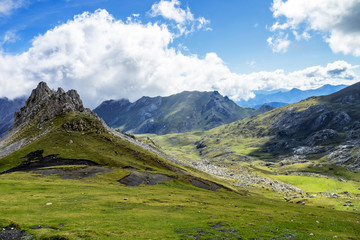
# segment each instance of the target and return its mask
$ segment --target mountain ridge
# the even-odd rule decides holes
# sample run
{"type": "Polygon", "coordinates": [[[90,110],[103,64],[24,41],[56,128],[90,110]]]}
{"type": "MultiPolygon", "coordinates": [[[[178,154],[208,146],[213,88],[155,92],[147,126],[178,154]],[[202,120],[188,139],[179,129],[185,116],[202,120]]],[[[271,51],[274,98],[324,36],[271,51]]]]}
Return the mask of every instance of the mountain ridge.
{"type": "Polygon", "coordinates": [[[258,108],[256,107],[261,106],[264,104],[267,104],[276,107],[276,105],[270,104],[274,102],[278,103],[282,103],[279,105],[284,105],[298,102],[305,99],[309,97],[315,96],[328,95],[338,91],[348,86],[346,85],[333,85],[327,84],[323,86],[316,89],[305,90],[301,90],[297,88],[292,89],[287,91],[281,90],[278,91],[274,90],[268,92],[260,91],[255,91],[255,97],[246,101],[245,100],[236,102],[241,106],[258,108]]]}
{"type": "Polygon", "coordinates": [[[133,133],[147,133],[164,134],[177,132],[200,131],[210,129],[214,127],[247,117],[258,113],[254,109],[242,108],[228,98],[221,95],[216,91],[211,92],[190,91],[186,91],[166,97],[143,97],[131,104],[127,99],[105,101],[93,110],[111,127],[117,128],[124,132],[133,133]]]}

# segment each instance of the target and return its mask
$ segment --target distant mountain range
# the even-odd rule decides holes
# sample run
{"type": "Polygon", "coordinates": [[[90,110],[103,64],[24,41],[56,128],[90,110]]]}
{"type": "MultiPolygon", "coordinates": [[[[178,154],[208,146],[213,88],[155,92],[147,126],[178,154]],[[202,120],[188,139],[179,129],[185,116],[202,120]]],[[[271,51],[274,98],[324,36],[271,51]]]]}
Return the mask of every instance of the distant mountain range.
{"type": "Polygon", "coordinates": [[[312,97],[307,99],[254,117],[241,120],[198,134],[202,138],[192,141],[187,136],[179,135],[167,140],[162,137],[162,141],[185,143],[180,146],[184,149],[192,149],[196,146],[199,156],[207,160],[211,158],[228,159],[240,159],[244,157],[241,153],[248,157],[258,158],[262,160],[267,158],[279,163],[279,167],[304,162],[308,162],[336,165],[347,168],[352,171],[360,171],[360,113],[359,109],[360,103],[360,82],[339,91],[325,96],[312,97]],[[241,144],[246,144],[247,148],[253,149],[251,153],[242,151],[241,144]],[[177,138],[182,138],[180,142],[177,138]]]}
{"type": "Polygon", "coordinates": [[[15,112],[25,105],[26,98],[24,97],[20,97],[22,98],[17,98],[13,100],[10,100],[6,98],[0,98],[0,137],[2,137],[11,127],[13,123],[14,115],[15,112]]]}
{"type": "Polygon", "coordinates": [[[220,95],[217,91],[211,92],[186,91],[181,93],[165,97],[143,97],[133,103],[125,99],[106,101],[93,110],[111,127],[119,129],[124,132],[139,134],[144,133],[152,133],[159,134],[176,133],[192,131],[201,131],[206,130],[244,118],[262,113],[272,109],[271,107],[265,107],[258,110],[240,107],[227,97],[220,95]]]}
{"type": "Polygon", "coordinates": [[[244,107],[248,107],[257,109],[263,105],[269,105],[273,107],[280,107],[284,106],[288,104],[295,103],[305,99],[313,96],[317,96],[328,95],[338,91],[348,86],[345,85],[335,85],[337,86],[329,85],[325,85],[319,88],[310,90],[301,90],[294,88],[289,91],[283,90],[284,89],[278,90],[266,91],[260,90],[262,91],[255,91],[256,96],[253,98],[246,101],[242,100],[237,102],[238,105],[244,107]]]}

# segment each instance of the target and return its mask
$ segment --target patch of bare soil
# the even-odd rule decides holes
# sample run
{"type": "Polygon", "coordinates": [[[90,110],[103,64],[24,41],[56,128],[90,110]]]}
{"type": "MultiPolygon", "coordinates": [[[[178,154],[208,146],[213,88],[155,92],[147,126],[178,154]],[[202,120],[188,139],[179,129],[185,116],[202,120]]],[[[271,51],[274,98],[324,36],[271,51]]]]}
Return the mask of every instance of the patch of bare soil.
{"type": "Polygon", "coordinates": [[[58,175],[62,178],[67,179],[76,179],[94,176],[99,173],[108,173],[113,171],[111,168],[100,166],[96,163],[88,160],[80,159],[64,159],[57,156],[59,155],[50,155],[43,157],[43,150],[37,150],[39,151],[32,152],[24,157],[25,161],[24,161],[18,166],[8,170],[1,174],[14,172],[19,171],[23,171],[32,172],[45,175],[50,175],[54,174],[58,175]],[[65,167],[70,165],[75,167],[65,167]],[[63,168],[58,166],[64,166],[63,168]]]}
{"type": "Polygon", "coordinates": [[[41,168],[56,166],[69,165],[81,165],[92,166],[99,165],[96,163],[88,160],[78,159],[67,159],[59,158],[57,154],[53,155],[49,155],[44,157],[42,156],[43,152],[43,150],[40,150],[33,152],[22,158],[24,159],[28,159],[24,161],[19,165],[18,166],[8,170],[5,172],[7,173],[19,171],[30,171],[35,170],[41,168]]]}
{"type": "Polygon", "coordinates": [[[196,187],[208,190],[215,191],[221,188],[225,188],[224,187],[217,184],[216,183],[201,179],[193,177],[195,178],[191,179],[191,184],[196,187]]]}
{"type": "Polygon", "coordinates": [[[131,170],[130,175],[129,175],[119,180],[119,182],[126,185],[127,186],[137,186],[141,184],[149,185],[164,184],[165,184],[165,181],[169,181],[173,179],[173,178],[163,174],[156,174],[145,172],[141,172],[133,170],[132,172],[131,170]]]}
{"type": "Polygon", "coordinates": [[[78,179],[95,176],[96,174],[101,173],[109,173],[113,171],[111,168],[104,167],[100,166],[84,166],[86,167],[70,168],[57,168],[37,169],[30,171],[32,172],[44,175],[51,175],[55,174],[64,179],[78,179]]]}
{"type": "MultiPolygon", "coordinates": [[[[146,172],[142,172],[138,171],[133,168],[126,167],[124,168],[130,170],[130,175],[127,176],[118,181],[127,186],[137,186],[142,184],[147,185],[163,184],[167,181],[173,180],[174,178],[163,174],[159,174],[146,172]]],[[[191,176],[188,176],[189,180],[189,183],[196,187],[208,190],[215,191],[219,189],[224,187],[210,181],[191,176]]]]}

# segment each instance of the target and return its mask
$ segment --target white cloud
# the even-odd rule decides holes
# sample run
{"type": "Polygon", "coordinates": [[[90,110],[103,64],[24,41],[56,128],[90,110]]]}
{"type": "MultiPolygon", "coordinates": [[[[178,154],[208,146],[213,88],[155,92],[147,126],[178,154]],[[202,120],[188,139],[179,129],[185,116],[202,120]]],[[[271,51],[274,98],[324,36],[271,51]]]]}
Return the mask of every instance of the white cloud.
{"type": "Polygon", "coordinates": [[[27,4],[27,0],[0,0],[0,16],[3,15],[9,15],[11,14],[13,10],[20,8],[26,5],[27,4]]]}
{"type": "Polygon", "coordinates": [[[291,43],[288,39],[288,35],[280,34],[279,36],[271,37],[270,36],[267,40],[267,42],[272,49],[273,52],[278,53],[283,53],[287,52],[288,49],[291,43]]]}
{"type": "Polygon", "coordinates": [[[282,70],[271,72],[259,72],[241,75],[231,72],[219,56],[215,53],[208,53],[202,58],[189,52],[185,55],[179,47],[170,47],[177,34],[170,31],[167,25],[155,23],[127,22],[117,20],[105,10],[98,10],[94,13],[86,12],[77,16],[72,20],[58,26],[35,38],[30,49],[20,54],[14,55],[0,54],[0,97],[6,96],[12,98],[28,93],[41,81],[45,81],[53,88],[60,86],[67,90],[72,88],[78,90],[86,106],[94,107],[104,100],[111,99],[128,98],[133,101],[144,95],[148,96],[167,95],[186,90],[197,90],[204,91],[215,90],[234,99],[246,99],[253,96],[252,90],[265,89],[290,88],[296,87],[303,89],[316,87],[327,83],[336,84],[350,84],[360,80],[353,71],[355,67],[343,61],[335,62],[324,67],[318,66],[291,73],[286,73],[282,70]]]}
{"type": "Polygon", "coordinates": [[[6,31],[3,37],[3,39],[0,43],[0,46],[6,43],[10,43],[17,42],[15,41],[19,38],[15,32],[16,31],[6,31]]]}
{"type": "Polygon", "coordinates": [[[180,7],[181,4],[179,0],[173,0],[169,1],[165,0],[161,0],[153,5],[149,14],[151,17],[155,17],[160,16],[166,19],[174,21],[176,23],[176,27],[179,31],[181,36],[183,34],[188,34],[197,30],[203,29],[208,30],[212,30],[208,26],[210,21],[203,17],[195,18],[188,7],[185,10],[180,7]]]}
{"type": "Polygon", "coordinates": [[[282,31],[289,30],[293,31],[294,35],[297,40],[310,38],[309,31],[323,34],[324,38],[334,52],[341,52],[345,54],[351,54],[355,56],[360,56],[360,0],[289,0],[274,0],[272,7],[273,15],[277,20],[271,28],[271,31],[282,31]],[[299,31],[303,31],[303,33],[299,33],[299,31]]]}

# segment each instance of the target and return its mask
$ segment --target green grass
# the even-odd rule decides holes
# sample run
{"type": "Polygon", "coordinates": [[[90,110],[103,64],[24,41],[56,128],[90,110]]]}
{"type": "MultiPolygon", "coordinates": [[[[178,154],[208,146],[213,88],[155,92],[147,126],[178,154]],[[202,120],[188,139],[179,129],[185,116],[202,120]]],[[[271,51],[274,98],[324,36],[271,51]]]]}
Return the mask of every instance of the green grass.
{"type": "Polygon", "coordinates": [[[346,191],[355,194],[359,192],[358,188],[360,187],[360,183],[351,181],[343,182],[333,178],[317,177],[304,176],[282,175],[276,175],[273,177],[285,183],[289,183],[302,189],[306,192],[325,192],[340,193],[346,191]]]}
{"type": "Polygon", "coordinates": [[[259,195],[254,194],[245,196],[227,191],[212,192],[195,188],[189,185],[177,182],[172,182],[166,185],[127,187],[112,181],[105,182],[96,177],[85,180],[65,180],[54,177],[42,177],[25,173],[13,173],[0,176],[0,225],[5,226],[11,223],[22,228],[39,239],[50,239],[55,236],[70,239],[183,239],[198,236],[202,239],[230,238],[238,235],[241,239],[281,237],[287,234],[295,235],[298,239],[309,239],[310,233],[314,234],[313,239],[329,239],[336,235],[340,239],[355,239],[360,233],[358,226],[359,214],[297,205],[275,200],[269,200],[259,195]],[[35,226],[47,227],[37,230],[35,226]]]}

